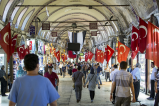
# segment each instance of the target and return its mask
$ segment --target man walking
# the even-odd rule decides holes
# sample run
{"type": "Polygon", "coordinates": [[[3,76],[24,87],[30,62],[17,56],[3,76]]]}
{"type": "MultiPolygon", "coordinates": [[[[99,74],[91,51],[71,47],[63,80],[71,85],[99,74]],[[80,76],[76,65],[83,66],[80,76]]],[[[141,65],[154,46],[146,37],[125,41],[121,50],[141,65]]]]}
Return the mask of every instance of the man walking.
{"type": "Polygon", "coordinates": [[[113,81],[111,89],[110,98],[110,102],[112,99],[112,95],[115,88],[116,86],[116,92],[115,105],[113,106],[121,106],[123,103],[123,106],[130,106],[131,96],[130,91],[130,87],[133,95],[133,99],[132,102],[133,102],[137,101],[135,100],[135,96],[133,84],[133,79],[131,74],[126,71],[127,67],[127,62],[123,61],[120,64],[120,66],[121,70],[115,73],[113,79],[113,81]]]}
{"type": "Polygon", "coordinates": [[[57,106],[57,104],[56,100],[60,97],[58,93],[52,84],[49,79],[46,78],[41,76],[42,75],[38,75],[39,67],[39,60],[37,55],[33,54],[29,54],[25,56],[24,60],[24,64],[27,71],[27,75],[26,75],[22,77],[17,78],[13,84],[10,94],[8,98],[10,100],[9,102],[9,106],[16,106],[14,105],[21,106],[47,106],[47,104],[50,104],[50,106],[57,106]]]}
{"type": "Polygon", "coordinates": [[[110,69],[107,63],[105,67],[104,68],[106,83],[108,78],[110,82],[110,69]]]}
{"type": "Polygon", "coordinates": [[[140,79],[141,81],[140,72],[140,67],[141,67],[139,63],[138,64],[137,62],[136,67],[131,73],[133,77],[133,82],[134,80],[133,84],[134,84],[135,98],[137,102],[139,102],[138,99],[140,88],[140,79]]]}
{"type": "Polygon", "coordinates": [[[60,62],[59,66],[60,72],[61,77],[62,75],[62,70],[63,64],[64,63],[60,62]]]}
{"type": "MultiPolygon", "coordinates": [[[[115,73],[119,71],[118,68],[118,66],[116,65],[113,66],[114,70],[114,71],[111,72],[111,74],[110,78],[113,84],[113,77],[115,73]]],[[[113,99],[112,104],[115,104],[115,99],[116,95],[115,97],[116,86],[113,92],[113,99]]]]}
{"type": "MultiPolygon", "coordinates": [[[[100,77],[100,73],[102,70],[102,69],[99,65],[99,63],[97,63],[98,68],[97,69],[97,75],[99,82],[100,80],[100,85],[102,85],[102,83],[100,77]]],[[[95,84],[98,84],[98,80],[97,83],[95,84]]]]}
{"type": "Polygon", "coordinates": [[[154,64],[154,62],[151,62],[151,67],[153,68],[151,76],[151,88],[150,97],[146,99],[150,100],[154,100],[155,94],[155,84],[154,86],[155,82],[155,79],[157,74],[157,70],[154,64]]]}
{"type": "Polygon", "coordinates": [[[4,64],[1,68],[0,72],[0,76],[1,86],[1,95],[4,96],[8,96],[4,93],[6,93],[7,83],[6,74],[4,70],[5,66],[4,68],[4,64]]]}
{"type": "Polygon", "coordinates": [[[85,78],[83,73],[81,71],[80,73],[81,67],[82,66],[78,66],[78,71],[76,71],[73,75],[72,79],[75,84],[75,91],[76,95],[77,103],[81,100],[81,96],[82,86],[82,78],[83,80],[83,84],[85,84],[85,78]]]}

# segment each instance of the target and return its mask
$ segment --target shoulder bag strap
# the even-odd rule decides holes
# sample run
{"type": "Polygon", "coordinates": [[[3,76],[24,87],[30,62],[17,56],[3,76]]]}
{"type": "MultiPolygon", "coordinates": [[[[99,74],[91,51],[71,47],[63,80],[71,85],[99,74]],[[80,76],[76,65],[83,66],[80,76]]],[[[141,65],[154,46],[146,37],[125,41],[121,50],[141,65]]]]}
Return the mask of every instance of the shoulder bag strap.
{"type": "Polygon", "coordinates": [[[91,79],[90,81],[89,79],[89,84],[90,82],[93,78],[95,74],[94,74],[91,79]]]}

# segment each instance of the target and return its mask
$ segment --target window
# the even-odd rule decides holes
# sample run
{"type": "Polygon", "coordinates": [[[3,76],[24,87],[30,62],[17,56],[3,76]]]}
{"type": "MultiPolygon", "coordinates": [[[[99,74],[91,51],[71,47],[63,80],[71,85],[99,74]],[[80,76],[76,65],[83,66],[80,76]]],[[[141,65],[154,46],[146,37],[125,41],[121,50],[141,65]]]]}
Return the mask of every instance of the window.
{"type": "MultiPolygon", "coordinates": [[[[16,14],[20,7],[15,7],[15,8],[11,16],[11,17],[12,22],[16,14]]],[[[21,5],[23,3],[20,3],[17,5],[21,5]]]]}
{"type": "Polygon", "coordinates": [[[6,6],[4,10],[3,16],[2,20],[5,22],[8,11],[10,7],[14,0],[10,0],[6,6]]]}
{"type": "Polygon", "coordinates": [[[25,30],[24,29],[30,17],[34,11],[33,9],[29,14],[28,14],[23,22],[21,30],[25,30]]]}
{"type": "Polygon", "coordinates": [[[17,20],[16,26],[14,27],[18,28],[19,25],[22,18],[24,14],[27,10],[27,8],[25,8],[20,14],[17,20]]]}

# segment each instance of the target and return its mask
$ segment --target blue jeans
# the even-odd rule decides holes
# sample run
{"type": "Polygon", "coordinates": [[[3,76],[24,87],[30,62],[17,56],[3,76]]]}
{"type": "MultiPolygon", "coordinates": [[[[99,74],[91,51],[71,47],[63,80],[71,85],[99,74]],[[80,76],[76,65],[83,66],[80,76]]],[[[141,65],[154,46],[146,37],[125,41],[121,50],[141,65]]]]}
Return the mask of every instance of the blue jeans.
{"type": "MultiPolygon", "coordinates": [[[[97,73],[98,80],[100,81],[100,84],[102,84],[100,77],[100,73],[97,73]]],[[[98,84],[98,82],[95,83],[98,84]]]]}

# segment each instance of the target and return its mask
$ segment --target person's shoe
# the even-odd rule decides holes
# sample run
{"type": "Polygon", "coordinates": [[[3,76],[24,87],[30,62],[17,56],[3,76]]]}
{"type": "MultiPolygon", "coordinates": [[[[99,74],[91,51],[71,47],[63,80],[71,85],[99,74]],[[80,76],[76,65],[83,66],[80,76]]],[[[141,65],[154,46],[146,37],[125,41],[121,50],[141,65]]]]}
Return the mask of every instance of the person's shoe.
{"type": "Polygon", "coordinates": [[[4,96],[9,96],[7,95],[1,95],[4,96]]]}
{"type": "Polygon", "coordinates": [[[137,100],[136,102],[140,102],[142,101],[137,100]]]}
{"type": "Polygon", "coordinates": [[[112,101],[112,104],[115,104],[115,101],[112,101]]]}
{"type": "Polygon", "coordinates": [[[80,100],[77,99],[77,103],[79,103],[80,100]]]}
{"type": "Polygon", "coordinates": [[[154,98],[146,98],[149,100],[154,100],[154,98]]]}
{"type": "Polygon", "coordinates": [[[91,103],[93,103],[93,100],[91,100],[91,103]]]}
{"type": "Polygon", "coordinates": [[[102,85],[101,83],[100,85],[102,85]]]}

